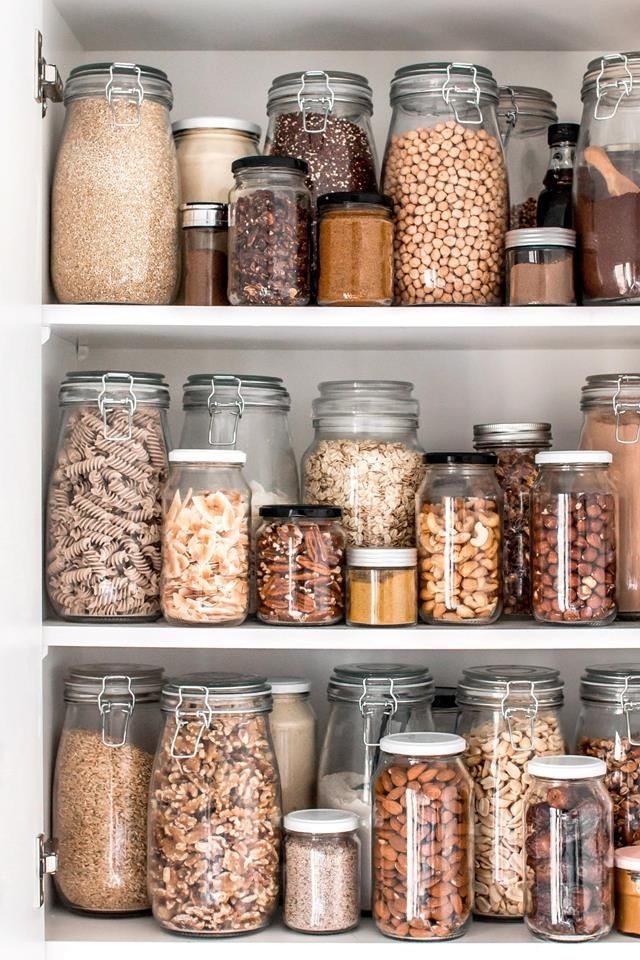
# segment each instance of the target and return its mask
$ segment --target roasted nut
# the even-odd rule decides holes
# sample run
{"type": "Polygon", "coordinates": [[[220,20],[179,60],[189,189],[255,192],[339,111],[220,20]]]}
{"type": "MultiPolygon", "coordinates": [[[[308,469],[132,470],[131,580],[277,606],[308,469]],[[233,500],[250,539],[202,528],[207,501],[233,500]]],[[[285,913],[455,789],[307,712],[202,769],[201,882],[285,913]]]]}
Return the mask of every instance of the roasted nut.
{"type": "Polygon", "coordinates": [[[614,827],[614,844],[616,848],[640,844],[640,746],[630,743],[627,737],[616,737],[615,739],[583,737],[578,744],[578,752],[604,760],[607,764],[606,785],[613,803],[614,827]]]}
{"type": "Polygon", "coordinates": [[[503,614],[511,616],[531,615],[530,552],[530,490],[538,475],[538,469],[535,463],[535,450],[530,448],[496,448],[491,451],[497,455],[496,476],[504,493],[503,532],[503,614]]]}
{"type": "Polygon", "coordinates": [[[518,204],[512,204],[510,212],[510,229],[527,228],[535,228],[537,225],[537,197],[530,197],[518,204]]]}

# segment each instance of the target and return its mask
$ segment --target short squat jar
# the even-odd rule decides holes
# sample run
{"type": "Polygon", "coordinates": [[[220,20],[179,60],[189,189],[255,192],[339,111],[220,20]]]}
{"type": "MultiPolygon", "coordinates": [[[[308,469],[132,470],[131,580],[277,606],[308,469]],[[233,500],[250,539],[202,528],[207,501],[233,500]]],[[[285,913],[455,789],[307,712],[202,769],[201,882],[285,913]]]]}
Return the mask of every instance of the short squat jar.
{"type": "Polygon", "coordinates": [[[597,758],[565,755],[560,757],[542,757],[530,761],[528,767],[531,783],[526,799],[524,812],[526,839],[525,922],[529,930],[543,940],[566,942],[597,940],[611,930],[614,917],[612,819],[611,802],[604,785],[605,763],[597,758]]]}
{"type": "Polygon", "coordinates": [[[629,846],[616,850],[614,860],[615,867],[614,874],[615,896],[615,927],[619,933],[640,937],[640,846],[629,846]]]}
{"type": "Polygon", "coordinates": [[[539,453],[536,458],[540,473],[531,493],[532,561],[531,565],[533,610],[536,621],[599,625],[611,623],[616,614],[616,497],[607,472],[612,459],[610,452],[593,450],[589,451],[552,451],[539,453]]]}
{"type": "Polygon", "coordinates": [[[489,624],[499,617],[502,606],[502,538],[501,527],[503,496],[495,472],[497,458],[494,454],[474,453],[430,453],[425,456],[426,474],[418,495],[417,506],[417,527],[419,570],[419,607],[421,619],[428,623],[489,624]]]}
{"type": "Polygon", "coordinates": [[[395,549],[350,547],[347,552],[347,623],[352,626],[397,626],[414,625],[417,620],[417,578],[416,573],[417,553],[416,548],[399,548],[395,549]]]}
{"type": "Polygon", "coordinates": [[[576,240],[575,231],[558,227],[541,227],[537,228],[511,230],[506,233],[506,304],[512,306],[552,306],[575,305],[576,300],[574,284],[574,255],[576,240]]]}
{"type": "Polygon", "coordinates": [[[473,897],[473,834],[472,807],[473,785],[462,761],[466,741],[455,734],[418,732],[393,734],[383,737],[380,746],[381,757],[374,784],[373,813],[373,915],[378,929],[386,936],[403,940],[447,940],[462,936],[470,922],[473,897]]]}
{"type": "Polygon", "coordinates": [[[302,933],[315,934],[343,933],[358,926],[360,919],[360,843],[358,835],[359,819],[356,814],[332,809],[305,809],[284,816],[284,876],[283,919],[287,927],[302,933]]]}

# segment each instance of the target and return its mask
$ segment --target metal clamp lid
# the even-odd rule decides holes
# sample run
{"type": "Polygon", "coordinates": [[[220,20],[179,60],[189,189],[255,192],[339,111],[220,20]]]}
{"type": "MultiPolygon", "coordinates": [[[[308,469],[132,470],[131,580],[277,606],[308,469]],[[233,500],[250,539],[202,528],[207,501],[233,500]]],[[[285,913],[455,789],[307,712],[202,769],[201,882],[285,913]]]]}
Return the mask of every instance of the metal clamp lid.
{"type": "Polygon", "coordinates": [[[529,752],[533,746],[524,749],[514,743],[514,721],[518,718],[529,720],[530,728],[530,738],[532,746],[535,732],[535,720],[538,714],[539,702],[535,694],[533,681],[517,680],[507,681],[505,694],[501,702],[501,715],[506,722],[511,745],[516,752],[529,752]],[[529,703],[525,704],[514,702],[523,700],[525,696],[529,698],[529,703]]]}
{"type": "Polygon", "coordinates": [[[335,99],[335,94],[330,82],[329,75],[323,70],[310,70],[302,73],[300,77],[301,85],[297,95],[297,101],[302,115],[304,132],[310,134],[323,134],[326,130],[329,115],[333,110],[335,99]],[[320,92],[305,94],[305,86],[308,81],[324,80],[325,88],[320,92]],[[317,125],[309,122],[309,114],[321,112],[321,118],[317,125]]]}
{"type": "Polygon", "coordinates": [[[102,389],[98,397],[98,405],[103,421],[103,431],[104,439],[117,442],[132,440],[133,416],[137,407],[137,399],[134,389],[134,379],[131,374],[123,373],[104,373],[102,377],[102,389]],[[127,411],[127,432],[122,434],[109,433],[108,418],[109,409],[124,407],[127,411]],[[128,385],[128,392],[124,397],[109,393],[108,388],[109,384],[128,385]]]}
{"type": "Polygon", "coordinates": [[[210,727],[213,716],[213,709],[209,701],[209,689],[203,685],[185,685],[178,688],[179,699],[174,711],[175,720],[176,724],[170,747],[170,756],[175,759],[193,759],[199,751],[203,734],[210,727]],[[199,721],[200,725],[196,734],[192,751],[188,753],[176,753],[177,742],[182,730],[195,720],[199,721]],[[194,695],[203,698],[204,704],[202,708],[183,709],[184,699],[194,695]]]}
{"type": "Polygon", "coordinates": [[[635,746],[640,746],[640,740],[634,739],[631,730],[631,719],[630,715],[632,711],[640,710],[640,698],[634,700],[629,692],[629,688],[631,684],[637,685],[640,684],[640,674],[630,674],[625,677],[623,688],[620,694],[620,704],[624,715],[626,719],[627,733],[629,744],[635,746]]]}
{"type": "Polygon", "coordinates": [[[446,73],[446,80],[442,89],[442,96],[445,103],[453,108],[454,114],[457,122],[478,125],[483,123],[483,115],[480,106],[480,98],[481,92],[477,80],[477,68],[473,63],[454,62],[447,64],[446,73]],[[462,104],[471,108],[471,117],[477,117],[473,119],[461,119],[459,114],[456,95],[462,95],[462,104]],[[458,75],[468,73],[470,77],[470,84],[458,85],[452,74],[452,70],[458,75]]]}
{"type": "Polygon", "coordinates": [[[596,79],[596,101],[593,115],[596,120],[605,120],[612,119],[616,114],[622,99],[631,95],[633,84],[633,75],[629,67],[628,54],[620,53],[602,56],[600,63],[600,70],[596,79]],[[614,89],[620,91],[611,110],[607,113],[601,113],[601,102],[607,91],[614,89]],[[621,63],[625,74],[619,78],[603,82],[607,65],[621,63]]]}
{"type": "Polygon", "coordinates": [[[236,443],[239,424],[244,412],[245,402],[242,392],[242,381],[237,377],[220,375],[216,378],[211,378],[211,391],[207,399],[207,408],[209,412],[209,425],[208,440],[209,444],[224,447],[234,447],[236,443]],[[232,439],[227,442],[213,440],[213,434],[216,416],[226,411],[231,411],[234,418],[233,425],[232,439]],[[216,379],[236,386],[237,394],[232,400],[226,400],[216,396],[216,379]]]}
{"type": "Polygon", "coordinates": [[[620,418],[628,413],[633,413],[640,416],[640,402],[636,401],[632,403],[621,401],[620,397],[623,387],[626,382],[632,382],[637,383],[637,379],[635,376],[619,375],[617,382],[617,388],[612,399],[612,404],[616,422],[616,441],[621,444],[630,445],[637,443],[640,439],[640,419],[638,422],[634,438],[629,440],[624,440],[620,435],[620,418]]]}
{"type": "Polygon", "coordinates": [[[132,678],[127,675],[105,675],[102,680],[101,690],[98,697],[98,708],[102,721],[102,742],[105,746],[116,748],[123,746],[127,740],[129,724],[136,702],[132,687],[132,678]],[[125,699],[113,699],[108,693],[107,686],[118,682],[126,683],[125,699]],[[119,737],[113,733],[118,724],[122,725],[119,737]]]}
{"type": "Polygon", "coordinates": [[[366,747],[380,747],[380,740],[370,741],[368,735],[369,722],[374,716],[377,710],[382,708],[382,716],[389,719],[394,716],[398,708],[398,700],[394,692],[394,680],[389,677],[378,677],[374,678],[363,678],[362,685],[363,692],[358,702],[360,712],[365,722],[363,726],[363,742],[366,747]],[[369,684],[381,685],[388,684],[388,693],[369,691],[369,684]]]}
{"type": "Polygon", "coordinates": [[[499,87],[500,96],[503,92],[509,96],[510,100],[510,104],[503,114],[505,126],[503,137],[503,145],[505,149],[511,134],[516,127],[519,115],[519,110],[516,99],[514,87],[510,86],[499,87]]]}
{"type": "Polygon", "coordinates": [[[105,88],[105,97],[111,109],[113,127],[140,127],[140,110],[144,97],[144,89],[141,77],[141,69],[137,64],[124,62],[113,62],[109,68],[109,79],[105,88]],[[116,111],[117,101],[134,102],[136,106],[135,116],[134,120],[118,121],[116,111]]]}

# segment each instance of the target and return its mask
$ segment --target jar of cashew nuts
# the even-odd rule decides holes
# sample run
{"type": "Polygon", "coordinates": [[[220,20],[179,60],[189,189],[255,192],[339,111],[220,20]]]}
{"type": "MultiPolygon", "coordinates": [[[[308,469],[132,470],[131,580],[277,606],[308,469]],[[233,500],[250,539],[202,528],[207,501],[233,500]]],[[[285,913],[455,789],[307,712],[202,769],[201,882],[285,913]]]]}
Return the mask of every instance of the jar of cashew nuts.
{"type": "Polygon", "coordinates": [[[452,733],[418,733],[388,734],[380,743],[381,759],[374,785],[373,814],[373,913],[378,929],[388,937],[410,940],[447,940],[462,936],[470,921],[473,897],[473,826],[472,807],[473,783],[462,761],[465,739],[452,733]]]}
{"type": "Polygon", "coordinates": [[[529,781],[526,770],[528,761],[535,756],[564,754],[565,746],[560,726],[560,712],[563,702],[563,683],[555,669],[533,666],[491,665],[466,669],[458,686],[457,701],[461,712],[456,731],[466,739],[465,763],[475,784],[475,913],[480,917],[509,920],[521,919],[524,914],[524,860],[523,800],[529,781]]]}
{"type": "Polygon", "coordinates": [[[502,539],[501,526],[503,495],[494,470],[498,459],[494,454],[466,453],[430,453],[425,456],[427,471],[418,495],[417,508],[417,532],[419,563],[419,604],[421,619],[428,623],[486,624],[494,622],[500,615],[502,607],[502,539]]]}

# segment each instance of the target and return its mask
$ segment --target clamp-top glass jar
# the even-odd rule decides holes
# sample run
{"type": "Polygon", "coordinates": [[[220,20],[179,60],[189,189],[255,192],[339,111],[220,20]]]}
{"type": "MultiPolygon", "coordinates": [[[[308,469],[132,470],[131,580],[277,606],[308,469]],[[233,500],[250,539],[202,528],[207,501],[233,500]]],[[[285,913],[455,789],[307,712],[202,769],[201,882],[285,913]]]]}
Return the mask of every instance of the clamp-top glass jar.
{"type": "Polygon", "coordinates": [[[557,122],[557,109],[551,93],[543,89],[525,86],[509,85],[500,87],[497,114],[505,152],[509,185],[510,211],[510,229],[537,227],[537,203],[547,168],[548,158],[547,132],[550,124],[557,122]]]}
{"type": "Polygon", "coordinates": [[[355,663],[335,667],[328,685],[330,713],[321,753],[318,774],[318,805],[357,813],[360,818],[360,836],[362,847],[362,909],[371,910],[371,808],[374,771],[378,762],[380,741],[387,734],[411,731],[433,731],[433,721],[430,708],[434,693],[433,679],[427,667],[394,663],[355,663]]]}
{"type": "Polygon", "coordinates": [[[168,436],[165,413],[169,406],[169,388],[161,374],[129,372],[82,371],[68,373],[60,386],[59,401],[62,411],[58,442],[48,488],[46,531],[46,580],[48,597],[58,617],[74,620],[154,620],[160,615],[159,588],[162,513],[161,496],[167,473],[168,436]]]}
{"type": "Polygon", "coordinates": [[[116,663],[99,663],[72,667],[64,684],[65,718],[57,753],[53,792],[53,826],[58,862],[54,880],[57,893],[65,906],[87,913],[118,916],[147,912],[150,906],[146,880],[148,792],[154,753],[160,726],[159,703],[163,669],[154,666],[116,663]]]}
{"type": "Polygon", "coordinates": [[[465,761],[475,785],[475,912],[480,916],[496,919],[516,919],[524,916],[524,849],[523,802],[529,780],[526,771],[527,762],[534,756],[564,754],[565,748],[559,718],[564,686],[557,670],[537,666],[492,665],[466,669],[458,686],[457,701],[461,711],[456,731],[467,741],[465,761]]]}
{"type": "Polygon", "coordinates": [[[599,57],[590,62],[583,79],[582,91],[583,111],[576,154],[574,184],[574,200],[580,253],[581,275],[584,303],[640,303],[640,51],[599,57]]]}
{"type": "Polygon", "coordinates": [[[467,63],[430,62],[411,65],[397,71],[391,85],[392,117],[383,170],[383,191],[394,203],[395,297],[401,305],[465,303],[497,304],[502,301],[504,238],[508,220],[507,176],[496,113],[498,87],[489,69],[467,63]]]}
{"type": "Polygon", "coordinates": [[[89,63],[72,69],[64,90],[66,117],[53,178],[51,208],[51,275],[57,298],[64,303],[98,302],[102,303],[169,304],[176,293],[178,282],[178,219],[179,189],[177,159],[168,116],[173,103],[172,86],[163,70],[131,63],[89,63]]]}
{"type": "Polygon", "coordinates": [[[247,674],[219,673],[197,673],[166,681],[160,702],[165,721],[154,762],[149,803],[148,884],[154,917],[166,931],[210,938],[253,932],[268,925],[278,904],[281,807],[278,774],[268,721],[272,706],[271,688],[265,678],[247,674]]]}

